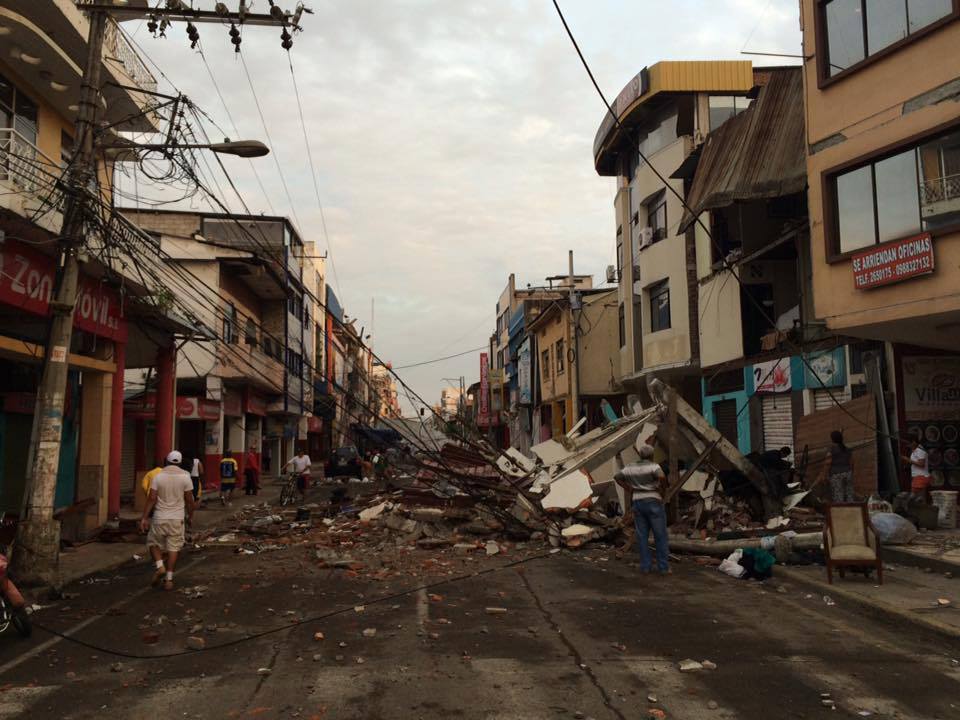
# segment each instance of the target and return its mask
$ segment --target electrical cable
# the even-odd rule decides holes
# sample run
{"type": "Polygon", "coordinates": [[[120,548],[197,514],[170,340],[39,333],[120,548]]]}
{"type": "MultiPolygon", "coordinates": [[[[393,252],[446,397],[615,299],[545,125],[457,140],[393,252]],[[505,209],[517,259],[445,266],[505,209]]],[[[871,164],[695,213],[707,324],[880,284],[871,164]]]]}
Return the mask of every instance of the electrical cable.
{"type": "Polygon", "coordinates": [[[479,346],[481,347],[471,349],[454,354],[421,362],[398,366],[393,369],[397,370],[408,369],[436,363],[466,355],[486,349],[487,346],[479,346]]]}

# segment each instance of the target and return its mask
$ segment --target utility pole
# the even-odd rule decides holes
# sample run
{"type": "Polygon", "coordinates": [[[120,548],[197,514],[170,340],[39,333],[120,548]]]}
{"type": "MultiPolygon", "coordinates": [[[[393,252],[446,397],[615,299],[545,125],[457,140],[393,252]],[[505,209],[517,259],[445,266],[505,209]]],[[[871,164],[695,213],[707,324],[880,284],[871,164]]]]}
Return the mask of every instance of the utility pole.
{"type": "MultiPolygon", "coordinates": [[[[126,7],[121,5],[78,2],[77,7],[89,17],[88,43],[75,126],[74,157],[63,180],[64,207],[58,270],[50,304],[51,317],[42,374],[35,407],[36,441],[33,445],[24,503],[25,512],[18,525],[12,571],[26,584],[39,583],[59,584],[58,572],[60,524],[54,517],[55,492],[59,465],[68,367],[79,278],[79,257],[85,246],[86,224],[97,173],[95,145],[96,115],[99,106],[104,42],[107,24],[114,14],[124,18],[149,17],[154,26],[159,17],[167,28],[171,18],[186,21],[188,34],[192,41],[197,31],[190,22],[238,22],[242,24],[278,25],[283,27],[282,46],[287,51],[293,43],[287,27],[299,30],[300,15],[306,10],[300,3],[295,13],[286,13],[273,6],[270,15],[248,13],[245,0],[241,0],[238,13],[194,10],[181,3],[168,2],[168,8],[126,7]]],[[[236,50],[240,52],[240,33],[231,25],[231,38],[236,50]]]]}
{"type": "Polygon", "coordinates": [[[575,288],[573,251],[569,249],[568,260],[569,287],[570,325],[570,341],[573,351],[572,356],[573,360],[569,362],[571,373],[570,377],[572,414],[570,421],[571,429],[579,420],[579,348],[578,325],[575,315],[575,310],[579,304],[579,298],[575,288]]]}

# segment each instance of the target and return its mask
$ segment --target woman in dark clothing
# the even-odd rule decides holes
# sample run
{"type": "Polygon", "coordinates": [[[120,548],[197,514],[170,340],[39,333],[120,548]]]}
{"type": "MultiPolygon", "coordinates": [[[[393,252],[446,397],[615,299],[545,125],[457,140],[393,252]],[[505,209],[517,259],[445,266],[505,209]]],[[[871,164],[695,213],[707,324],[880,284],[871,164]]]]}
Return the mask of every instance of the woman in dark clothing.
{"type": "Polygon", "coordinates": [[[845,446],[842,432],[834,429],[831,433],[831,445],[828,452],[823,473],[829,478],[832,501],[836,503],[855,501],[853,482],[853,476],[854,464],[851,450],[845,446]]]}

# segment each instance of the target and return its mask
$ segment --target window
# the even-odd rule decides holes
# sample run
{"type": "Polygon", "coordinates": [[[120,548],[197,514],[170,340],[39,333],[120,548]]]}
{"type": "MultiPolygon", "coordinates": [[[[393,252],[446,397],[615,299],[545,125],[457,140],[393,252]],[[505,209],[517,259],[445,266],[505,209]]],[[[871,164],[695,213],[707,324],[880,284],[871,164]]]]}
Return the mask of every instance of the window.
{"type": "Polygon", "coordinates": [[[623,277],[622,272],[624,261],[622,228],[618,228],[616,251],[616,260],[617,264],[616,268],[617,272],[617,278],[618,282],[623,277]]]}
{"type": "Polygon", "coordinates": [[[667,281],[663,281],[650,287],[649,291],[650,305],[650,332],[652,333],[671,328],[670,313],[669,286],[667,281]]]}
{"type": "Polygon", "coordinates": [[[749,107],[752,102],[750,98],[734,96],[710,96],[708,100],[709,112],[709,131],[715,130],[728,120],[749,107]]]}
{"type": "Polygon", "coordinates": [[[677,109],[673,107],[668,107],[661,111],[659,115],[653,121],[653,127],[645,133],[641,132],[639,138],[639,152],[648,157],[677,140],[677,120],[678,116],[677,109]]]}
{"type": "Polygon", "coordinates": [[[954,201],[960,198],[960,131],[953,131],[925,143],[837,175],[834,180],[835,205],[837,214],[835,251],[841,254],[960,223],[960,212],[954,201]]]}
{"type": "Polygon", "coordinates": [[[619,347],[623,348],[626,344],[625,329],[625,311],[623,303],[619,304],[618,313],[619,343],[619,347]]]}
{"type": "Polygon", "coordinates": [[[829,0],[822,4],[821,27],[818,31],[826,37],[827,68],[821,70],[823,77],[832,77],[862,62],[871,56],[946,17],[954,12],[953,0],[829,0]]]}
{"type": "Polygon", "coordinates": [[[648,209],[648,226],[652,231],[652,241],[655,242],[667,238],[667,210],[665,192],[661,190],[647,205],[648,209]]]}
{"type": "Polygon", "coordinates": [[[565,360],[564,339],[559,339],[555,345],[556,367],[556,372],[557,376],[563,374],[565,369],[565,360]]]}
{"type": "Polygon", "coordinates": [[[258,343],[257,338],[257,330],[255,322],[251,317],[246,320],[245,327],[244,340],[245,344],[256,347],[258,343]]]}
{"type": "Polygon", "coordinates": [[[550,377],[550,349],[548,348],[542,352],[541,363],[542,376],[544,381],[548,380],[550,377]]]}
{"type": "Polygon", "coordinates": [[[230,344],[235,344],[239,341],[238,316],[236,306],[232,303],[227,303],[227,306],[223,323],[223,342],[230,344]]]}

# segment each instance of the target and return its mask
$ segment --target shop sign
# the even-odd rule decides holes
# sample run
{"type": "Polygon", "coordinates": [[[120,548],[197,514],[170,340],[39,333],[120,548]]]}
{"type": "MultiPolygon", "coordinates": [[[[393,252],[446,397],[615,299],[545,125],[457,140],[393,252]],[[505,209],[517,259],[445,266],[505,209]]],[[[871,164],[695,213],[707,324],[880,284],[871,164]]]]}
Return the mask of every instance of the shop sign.
{"type": "Polygon", "coordinates": [[[223,394],[223,411],[224,415],[237,417],[243,415],[242,404],[242,399],[239,392],[230,390],[225,390],[223,394]]]}
{"type": "Polygon", "coordinates": [[[205,398],[182,396],[178,396],[177,401],[177,418],[185,420],[199,420],[214,421],[219,420],[220,414],[220,406],[219,402],[205,398]]]}
{"type": "Polygon", "coordinates": [[[901,363],[904,395],[903,402],[906,421],[943,420],[960,421],[960,356],[904,356],[901,363]]]}
{"type": "Polygon", "coordinates": [[[479,425],[486,425],[490,409],[489,404],[489,393],[490,385],[488,359],[488,353],[480,353],[480,392],[478,422],[479,425]]]}
{"type": "Polygon", "coordinates": [[[804,384],[807,389],[817,389],[823,387],[841,387],[846,385],[845,351],[842,346],[831,350],[804,354],[804,384]]]}
{"type": "Polygon", "coordinates": [[[521,344],[518,355],[518,379],[519,393],[518,402],[522,405],[528,405],[532,404],[532,370],[531,359],[530,338],[528,338],[521,344]]]}
{"type": "Polygon", "coordinates": [[[852,261],[855,289],[869,289],[894,283],[934,272],[934,255],[931,234],[925,233],[910,238],[874,247],[853,256],[852,261]]]}
{"type": "Polygon", "coordinates": [[[267,409],[267,402],[265,397],[257,393],[250,391],[246,391],[244,399],[244,413],[261,416],[265,416],[267,409]]]}
{"type": "Polygon", "coordinates": [[[755,364],[752,367],[755,389],[756,393],[778,393],[790,391],[792,387],[789,358],[781,358],[776,360],[755,364]]]}
{"type": "MultiPolygon", "coordinates": [[[[48,316],[56,268],[54,259],[13,241],[7,241],[0,244],[0,302],[17,308],[22,311],[43,316],[48,316]]],[[[127,338],[127,323],[123,317],[121,296],[90,277],[80,277],[74,317],[74,325],[81,330],[124,343],[127,338]]]]}

